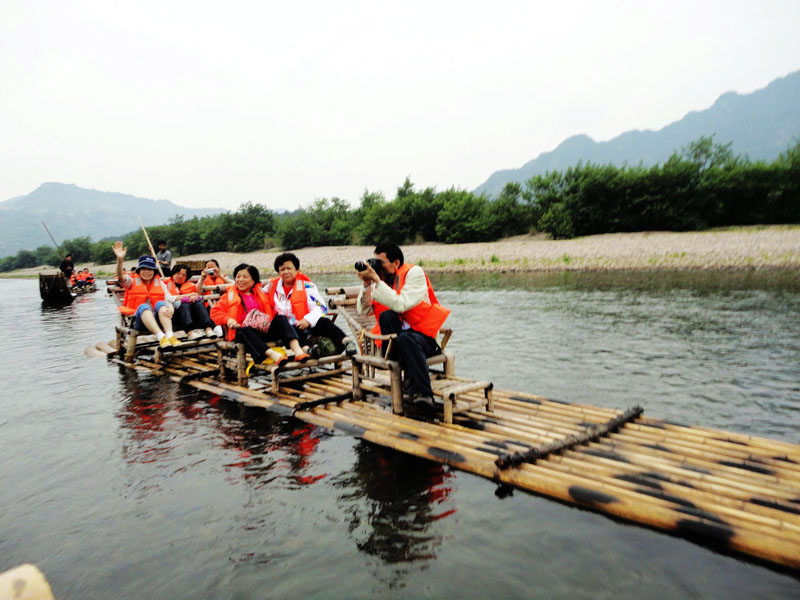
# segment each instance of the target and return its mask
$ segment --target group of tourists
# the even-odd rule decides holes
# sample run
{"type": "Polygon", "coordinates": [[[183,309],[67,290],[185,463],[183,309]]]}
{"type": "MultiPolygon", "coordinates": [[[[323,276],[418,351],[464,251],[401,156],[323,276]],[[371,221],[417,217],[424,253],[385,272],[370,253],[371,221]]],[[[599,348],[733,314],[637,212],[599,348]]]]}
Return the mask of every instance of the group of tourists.
{"type": "Polygon", "coordinates": [[[74,288],[83,288],[94,284],[95,282],[93,274],[90,271],[88,267],[73,273],[70,278],[70,285],[74,288]]]}
{"type": "Polygon", "coordinates": [[[76,272],[71,254],[66,254],[59,267],[71,287],[79,289],[84,288],[95,283],[94,277],[87,267],[82,270],[78,269],[76,272]]]}
{"type": "MultiPolygon", "coordinates": [[[[191,270],[184,264],[176,264],[163,279],[157,272],[158,266],[170,268],[171,257],[162,241],[157,257],[141,256],[133,273],[125,274],[123,267],[125,248],[119,241],[112,245],[117,261],[117,279],[126,292],[120,311],[133,317],[135,330],[154,334],[162,347],[181,345],[173,331],[185,330],[189,341],[203,337],[222,337],[243,344],[252,358],[247,370],[258,364],[280,364],[288,360],[286,346],[293,354],[294,360],[303,363],[312,357],[312,338],[329,339],[335,353],[356,354],[356,345],[326,314],[326,304],[315,284],[301,271],[299,258],[291,252],[281,253],[274,261],[275,277],[262,284],[258,267],[243,263],[235,267],[232,280],[221,273],[217,260],[209,260],[197,283],[191,282],[191,270]],[[216,290],[221,294],[210,308],[203,298],[216,290]]],[[[429,413],[435,408],[426,358],[442,353],[436,338],[450,311],[438,302],[429,279],[421,267],[405,263],[402,251],[395,243],[381,243],[374,250],[374,259],[358,264],[356,273],[363,283],[357,299],[357,309],[360,314],[375,314],[375,333],[397,335],[387,358],[398,361],[405,372],[407,399],[420,410],[429,413]]]]}

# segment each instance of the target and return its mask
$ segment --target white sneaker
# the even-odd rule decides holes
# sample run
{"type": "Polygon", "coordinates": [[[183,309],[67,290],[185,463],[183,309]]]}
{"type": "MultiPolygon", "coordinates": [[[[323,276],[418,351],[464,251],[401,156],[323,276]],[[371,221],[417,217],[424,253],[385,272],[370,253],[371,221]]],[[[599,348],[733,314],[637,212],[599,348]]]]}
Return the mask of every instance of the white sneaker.
{"type": "Polygon", "coordinates": [[[187,340],[191,341],[200,338],[204,336],[204,332],[202,330],[196,329],[191,331],[190,331],[187,337],[187,340]]]}
{"type": "Polygon", "coordinates": [[[219,338],[223,337],[223,331],[221,326],[219,325],[218,325],[214,327],[213,332],[215,336],[219,338]]]}

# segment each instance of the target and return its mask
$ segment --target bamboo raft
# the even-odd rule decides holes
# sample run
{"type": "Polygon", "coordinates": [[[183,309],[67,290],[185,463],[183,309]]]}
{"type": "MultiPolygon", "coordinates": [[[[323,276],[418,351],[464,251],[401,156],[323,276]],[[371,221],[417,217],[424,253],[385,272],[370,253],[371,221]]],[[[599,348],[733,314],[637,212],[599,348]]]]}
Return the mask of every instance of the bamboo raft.
{"type": "Polygon", "coordinates": [[[80,287],[76,286],[71,288],[72,293],[77,295],[81,295],[91,293],[97,291],[97,287],[95,283],[93,283],[80,287]]]}
{"type": "Polygon", "coordinates": [[[39,284],[40,296],[43,302],[51,304],[68,304],[72,302],[75,297],[71,292],[67,280],[61,272],[54,274],[39,274],[39,284]]]}
{"type": "MultiPolygon", "coordinates": [[[[97,348],[128,367],[148,369],[195,388],[320,426],[339,430],[364,440],[480,475],[502,485],[511,486],[672,533],[725,551],[800,570],[800,445],[707,428],[687,426],[644,416],[640,407],[624,411],[552,400],[531,394],[493,389],[490,384],[457,377],[450,371],[432,372],[434,391],[443,400],[452,400],[451,424],[442,419],[431,422],[417,420],[396,412],[397,397],[392,391],[392,372],[372,368],[373,359],[358,354],[351,360],[338,356],[311,366],[293,363],[238,382],[227,379],[223,343],[217,342],[166,355],[144,353],[123,357],[117,344],[98,344],[97,348]],[[335,368],[325,369],[332,360],[335,368]]],[[[352,302],[343,294],[337,306],[354,332],[360,325],[347,311],[352,302]]]]}

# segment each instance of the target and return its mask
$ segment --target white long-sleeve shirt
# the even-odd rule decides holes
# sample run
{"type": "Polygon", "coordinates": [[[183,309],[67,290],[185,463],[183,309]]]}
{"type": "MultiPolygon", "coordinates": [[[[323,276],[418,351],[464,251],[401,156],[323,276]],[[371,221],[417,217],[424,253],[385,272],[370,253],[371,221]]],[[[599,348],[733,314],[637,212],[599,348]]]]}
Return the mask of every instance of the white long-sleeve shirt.
{"type": "MultiPolygon", "coordinates": [[[[407,272],[405,282],[399,293],[383,281],[362,287],[357,298],[357,313],[365,315],[370,314],[373,309],[372,301],[376,301],[397,313],[402,313],[417,305],[427,297],[427,285],[424,270],[415,264],[407,272]]],[[[403,329],[410,328],[407,323],[403,322],[403,329]]]]}
{"type": "MultiPolygon", "coordinates": [[[[315,284],[310,281],[303,281],[305,289],[307,300],[308,313],[303,317],[308,321],[310,327],[314,327],[320,318],[326,315],[326,307],[323,298],[315,284]]],[[[293,326],[298,320],[293,313],[291,303],[291,298],[298,280],[296,280],[287,296],[283,282],[279,280],[276,284],[273,297],[276,313],[286,317],[293,326]]],[[[268,292],[269,282],[263,288],[265,292],[268,292]]]]}

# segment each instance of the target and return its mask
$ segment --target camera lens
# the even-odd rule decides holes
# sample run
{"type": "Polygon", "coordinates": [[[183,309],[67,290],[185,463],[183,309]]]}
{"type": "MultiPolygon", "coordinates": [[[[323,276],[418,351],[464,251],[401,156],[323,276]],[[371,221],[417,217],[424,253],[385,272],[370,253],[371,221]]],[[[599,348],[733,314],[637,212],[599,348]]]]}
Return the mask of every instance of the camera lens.
{"type": "Polygon", "coordinates": [[[354,263],[354,268],[359,271],[363,271],[367,268],[364,262],[362,261],[358,261],[354,263]]]}

